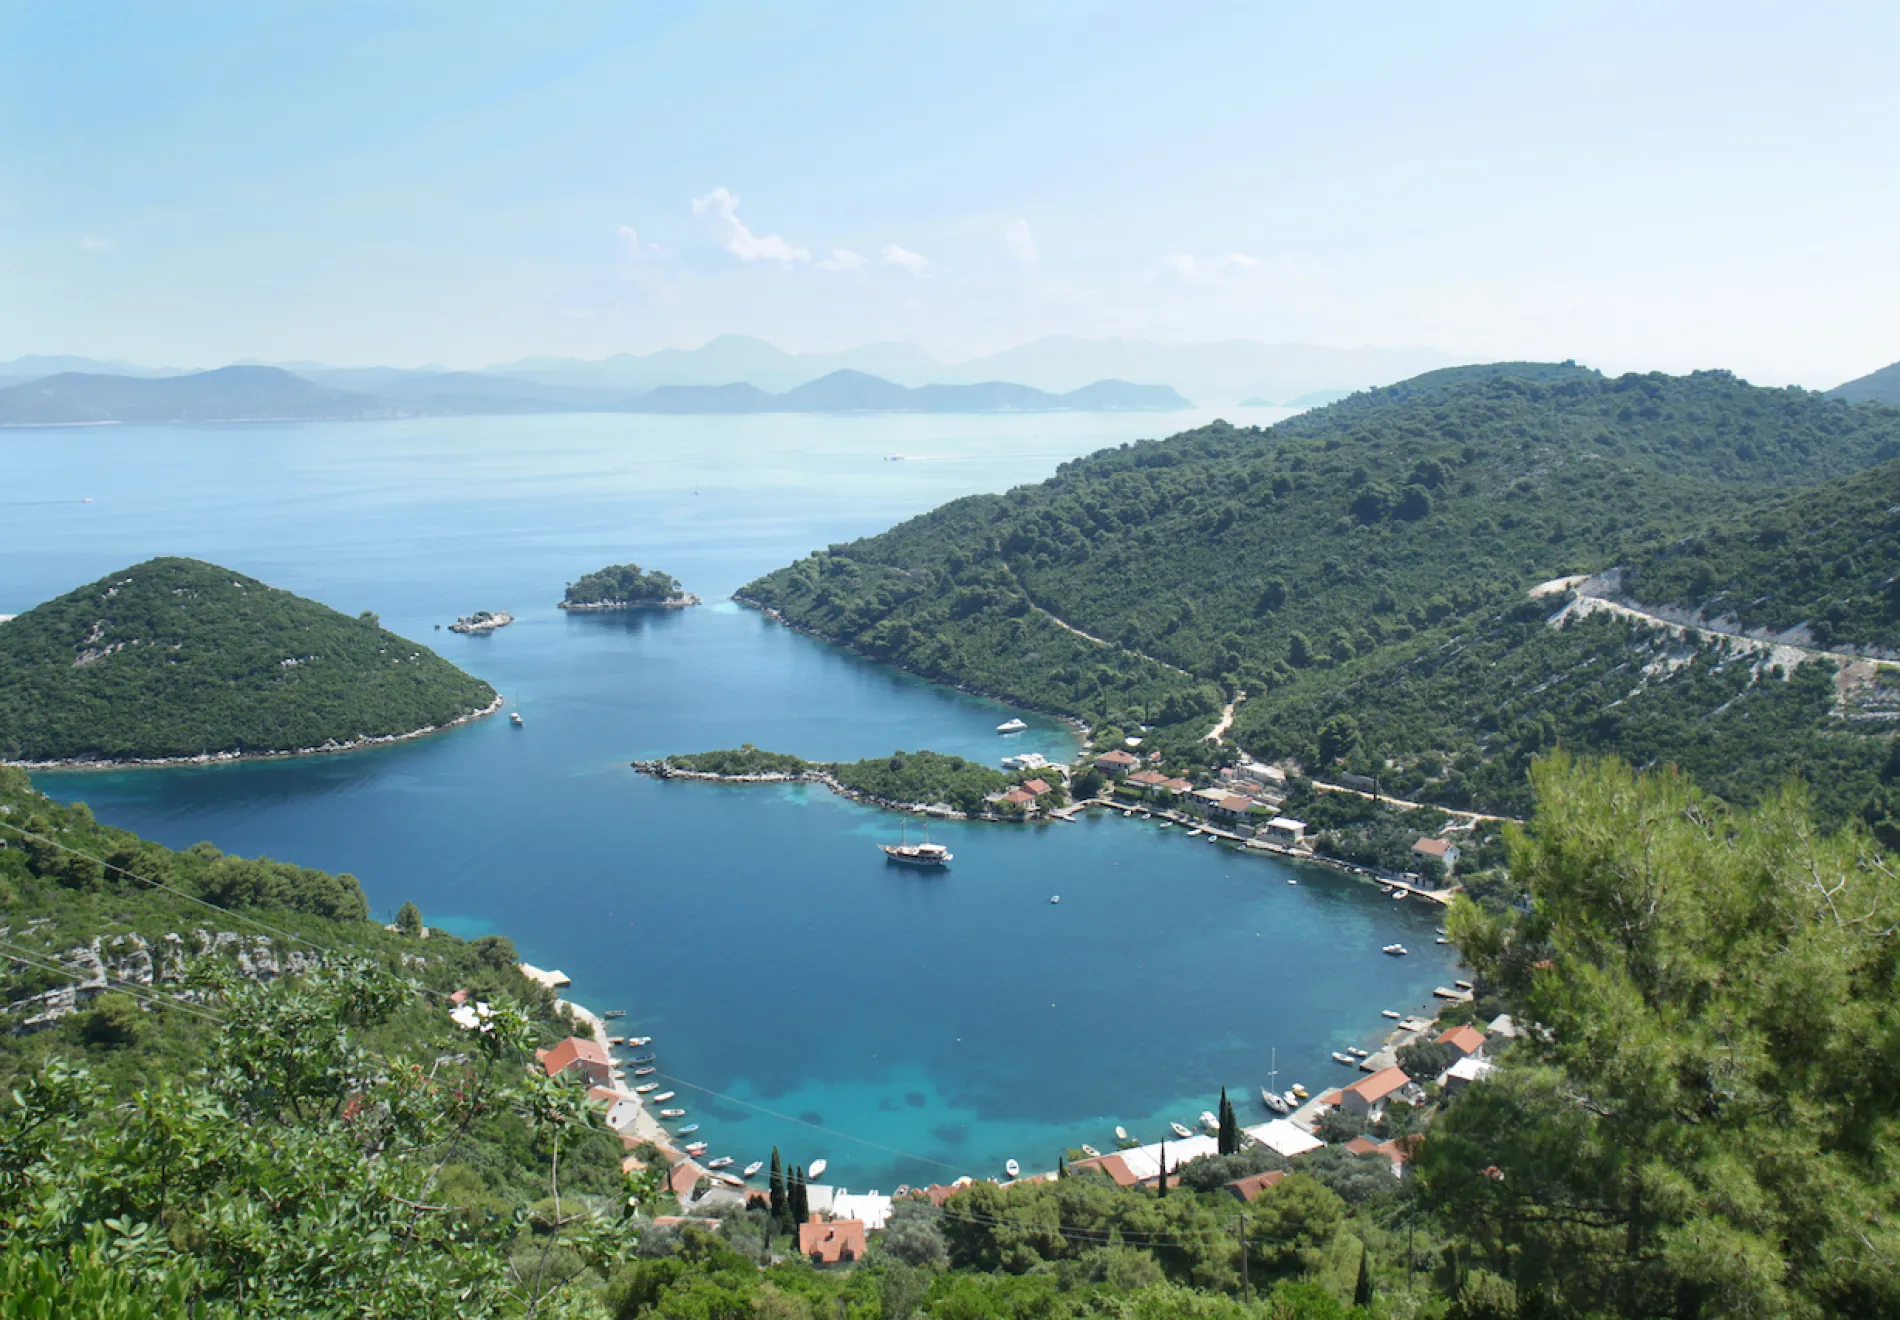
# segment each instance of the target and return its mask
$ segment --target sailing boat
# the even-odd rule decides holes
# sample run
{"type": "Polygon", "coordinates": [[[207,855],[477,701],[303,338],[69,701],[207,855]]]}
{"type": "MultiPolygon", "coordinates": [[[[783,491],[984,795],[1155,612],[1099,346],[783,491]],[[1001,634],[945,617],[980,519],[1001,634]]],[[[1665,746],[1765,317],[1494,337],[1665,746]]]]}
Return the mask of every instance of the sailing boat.
{"type": "Polygon", "coordinates": [[[1272,1064],[1270,1068],[1270,1086],[1262,1088],[1260,1094],[1263,1105],[1276,1114],[1284,1115],[1290,1112],[1290,1107],[1287,1102],[1273,1087],[1277,1087],[1277,1046],[1272,1053],[1272,1064]]]}
{"type": "Polygon", "coordinates": [[[929,842],[927,824],[924,828],[925,841],[917,845],[908,844],[907,821],[904,828],[904,841],[898,845],[878,844],[888,861],[899,864],[922,867],[942,867],[954,859],[946,846],[929,842]]]}

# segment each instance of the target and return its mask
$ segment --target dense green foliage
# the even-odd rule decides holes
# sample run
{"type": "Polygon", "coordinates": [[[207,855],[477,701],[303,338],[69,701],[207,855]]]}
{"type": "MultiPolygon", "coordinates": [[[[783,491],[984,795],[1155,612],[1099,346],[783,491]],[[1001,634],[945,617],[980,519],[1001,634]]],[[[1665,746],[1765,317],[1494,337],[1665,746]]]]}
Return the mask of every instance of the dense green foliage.
{"type": "Polygon", "coordinates": [[[957,756],[925,750],[910,752],[899,750],[886,757],[843,763],[808,762],[794,756],[763,751],[747,743],[739,749],[673,755],[664,759],[667,766],[697,773],[734,776],[822,774],[853,791],[891,804],[932,806],[947,805],[967,815],[980,815],[988,808],[985,799],[1035,776],[1035,772],[1006,773],[957,756]]]}
{"type": "Polygon", "coordinates": [[[606,605],[659,604],[681,596],[683,589],[679,581],[668,574],[657,570],[643,572],[638,564],[611,565],[587,574],[566,588],[564,603],[570,605],[606,605]]]}
{"type": "MultiPolygon", "coordinates": [[[[1555,576],[1606,569],[1684,535],[1745,523],[1790,488],[1844,477],[1900,454],[1900,411],[1852,407],[1805,391],[1756,389],[1723,372],[1608,378],[1568,365],[1509,364],[1447,370],[1362,394],[1263,431],[1217,424],[1161,442],[1140,442],[1069,463],[1041,485],[956,501],[873,538],[831,548],[751,583],[741,593],[798,626],[916,670],[1106,725],[1152,725],[1151,745],[1188,755],[1230,692],[1247,691],[1235,737],[1253,753],[1322,755],[1324,725],[1343,712],[1361,717],[1363,760],[1426,763],[1419,782],[1446,781],[1433,800],[1499,808],[1521,807],[1526,756],[1581,726],[1597,730],[1592,743],[1649,760],[1652,746],[1624,741],[1639,719],[1605,683],[1584,693],[1566,661],[1585,639],[1540,645],[1541,615],[1519,612],[1527,588],[1555,576]],[[1450,680],[1400,697],[1398,717],[1376,709],[1393,674],[1445,667],[1475,645],[1506,666],[1521,695],[1504,703],[1474,663],[1450,680]],[[1472,707],[1509,706],[1499,730],[1472,707]]],[[[1725,766],[1724,792],[1746,777],[1774,783],[1792,762],[1811,775],[1867,760],[1860,749],[1833,746],[1820,722],[1757,770],[1741,764],[1782,733],[1809,690],[1723,705],[1739,693],[1739,674],[1664,668],[1642,679],[1643,701],[1667,718],[1652,749],[1673,755],[1678,731],[1701,723],[1707,763],[1725,766]],[[1763,732],[1755,705],[1773,707],[1774,733],[1763,732]],[[1740,740],[1721,745],[1708,738],[1710,723],[1740,740]],[[1811,764],[1806,751],[1826,742],[1830,754],[1811,764]]],[[[1871,555],[1846,570],[1873,581],[1871,555]]]]}
{"type": "Polygon", "coordinates": [[[1797,791],[1773,797],[1752,813],[1731,812],[1672,772],[1637,777],[1619,763],[1550,759],[1537,767],[1538,815],[1513,849],[1512,870],[1534,897],[1533,911],[1489,918],[1462,902],[1449,914],[1452,935],[1480,978],[1512,1001],[1518,1021],[1540,1024],[1490,1081],[1476,1085],[1434,1125],[1423,1147],[1421,1179],[1431,1201],[1461,1225],[1473,1256],[1512,1278],[1530,1313],[1638,1316],[1896,1316],[1900,1303],[1900,872],[1862,833],[1818,834],[1797,791]]]}
{"type": "Polygon", "coordinates": [[[371,614],[356,619],[211,564],[163,557],[123,570],[31,610],[0,626],[0,760],[143,759],[292,750],[411,732],[443,725],[491,705],[495,691],[428,650],[381,628],[371,614]]]}
{"type": "Polygon", "coordinates": [[[1622,576],[1623,591],[1643,603],[1686,606],[1748,628],[1781,631],[1806,626],[1816,646],[1867,648],[1879,653],[1900,654],[1900,463],[1889,463],[1756,511],[1749,517],[1633,559],[1622,576]]]}

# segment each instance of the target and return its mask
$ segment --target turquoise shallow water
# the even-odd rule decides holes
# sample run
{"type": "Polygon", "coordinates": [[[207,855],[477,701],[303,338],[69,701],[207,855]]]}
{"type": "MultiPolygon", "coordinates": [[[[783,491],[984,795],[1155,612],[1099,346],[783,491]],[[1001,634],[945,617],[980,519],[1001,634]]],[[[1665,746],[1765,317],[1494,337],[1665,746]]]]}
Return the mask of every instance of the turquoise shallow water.
{"type": "Polygon", "coordinates": [[[205,557],[352,612],[366,608],[496,685],[526,720],[521,730],[496,719],[411,744],[342,756],[226,767],[38,775],[44,789],[174,846],[198,841],[357,874],[379,915],[412,898],[430,921],[465,934],[508,933],[528,960],[568,971],[579,1003],[628,1010],[627,1029],[656,1036],[662,1064],[718,1153],[830,1160],[832,1180],[860,1188],[1052,1164],[1063,1146],[1108,1143],[1117,1122],[1148,1138],[1211,1107],[1222,1083],[1251,1096],[1277,1048],[1281,1084],[1345,1081],[1329,1052],[1378,1038],[1381,1009],[1420,1007],[1451,972],[1431,936],[1437,913],[1320,869],[1288,867],[1118,817],[1020,828],[947,824],[932,831],[958,855],[947,876],[887,868],[873,846],[898,834],[899,821],[816,789],[656,783],[630,771],[633,757],[747,742],[828,759],[926,747],[989,759],[1024,748],[1065,755],[1070,734],[1045,717],[1009,740],[992,732],[1008,708],[925,683],[788,632],[722,599],[750,577],[815,547],[870,532],[957,495],[1043,478],[1063,459],[1158,430],[1156,418],[644,418],[592,416],[307,426],[143,427],[1,433],[0,612],[14,612],[131,562],[166,552],[205,557]],[[569,617],[552,608],[566,579],[626,558],[673,572],[713,604],[680,613],[569,617]],[[492,636],[461,638],[434,627],[474,608],[509,608],[521,622],[492,636]],[[1416,950],[1404,960],[1378,953],[1395,938],[1416,950]]]}

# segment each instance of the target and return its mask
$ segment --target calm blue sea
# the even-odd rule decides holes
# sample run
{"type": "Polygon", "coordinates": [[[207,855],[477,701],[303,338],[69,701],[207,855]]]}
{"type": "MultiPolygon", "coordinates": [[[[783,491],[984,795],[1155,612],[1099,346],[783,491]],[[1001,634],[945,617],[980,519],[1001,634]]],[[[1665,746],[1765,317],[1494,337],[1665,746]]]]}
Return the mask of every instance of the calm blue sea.
{"type": "MultiPolygon", "coordinates": [[[[130,563],[163,553],[204,557],[352,613],[365,609],[494,684],[526,721],[518,730],[498,718],[417,743],[335,757],[215,768],[37,775],[43,789],[176,847],[197,841],[356,874],[380,916],[413,899],[431,922],[464,934],[507,933],[527,960],[571,974],[576,1001],[628,1012],[627,1030],[655,1036],[662,1064],[718,1154],[830,1161],[830,1180],[860,1189],[1050,1165],[1064,1146],[1111,1143],[1114,1124],[1149,1139],[1213,1106],[1220,1085],[1252,1097],[1277,1050],[1280,1085],[1346,1081],[1330,1051],[1378,1039],[1383,1008],[1413,1010],[1451,973],[1432,933],[1436,912],[1318,868],[1292,869],[1122,817],[1020,828],[952,824],[932,831],[958,855],[946,876],[888,869],[873,845],[898,836],[900,820],[811,789],[658,783],[631,772],[631,758],[747,742],[823,759],[927,747],[991,760],[1018,749],[1067,754],[1070,734],[1048,718],[1008,740],[993,733],[1009,708],[930,685],[795,635],[723,599],[759,572],[963,495],[1045,478],[1065,458],[1206,420],[1184,415],[948,418],[567,416],[314,425],[122,427],[0,432],[0,613],[13,613],[130,563]],[[552,608],[568,579],[627,559],[673,572],[710,604],[670,614],[569,617],[552,608]],[[521,622],[495,635],[463,638],[435,628],[477,608],[509,609],[521,622]],[[1395,939],[1415,949],[1405,960],[1378,952],[1395,939]]],[[[1271,422],[1285,413],[1228,410],[1230,421],[1271,422]]]]}

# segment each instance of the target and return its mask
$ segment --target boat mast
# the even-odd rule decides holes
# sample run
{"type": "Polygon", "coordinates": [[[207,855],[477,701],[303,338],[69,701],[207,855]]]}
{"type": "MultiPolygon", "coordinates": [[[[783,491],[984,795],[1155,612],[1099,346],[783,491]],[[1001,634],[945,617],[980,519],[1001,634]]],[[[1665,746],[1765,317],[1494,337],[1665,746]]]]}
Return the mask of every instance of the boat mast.
{"type": "Polygon", "coordinates": [[[1277,1079],[1277,1047],[1274,1047],[1271,1054],[1270,1075],[1270,1089],[1278,1096],[1277,1079]]]}

